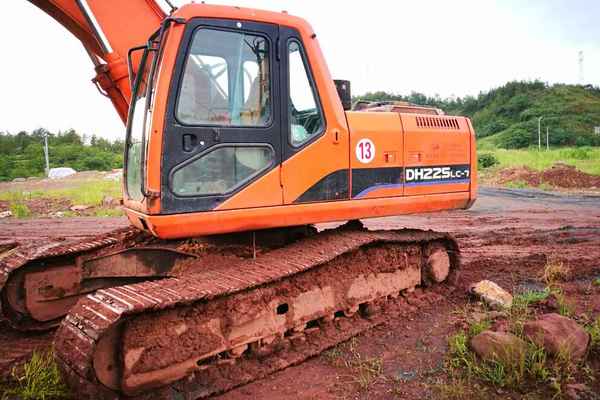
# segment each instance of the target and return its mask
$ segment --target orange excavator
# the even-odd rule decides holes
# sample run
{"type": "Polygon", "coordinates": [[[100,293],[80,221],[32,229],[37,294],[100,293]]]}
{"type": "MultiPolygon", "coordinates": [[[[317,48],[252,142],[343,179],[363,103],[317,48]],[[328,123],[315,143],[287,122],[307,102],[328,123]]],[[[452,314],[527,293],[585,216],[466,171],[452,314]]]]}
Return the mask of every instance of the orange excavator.
{"type": "Polygon", "coordinates": [[[365,330],[385,318],[385,309],[418,286],[438,285],[455,277],[459,266],[459,249],[453,238],[444,233],[410,230],[368,231],[357,219],[468,208],[477,198],[475,134],[468,118],[397,108],[370,107],[351,112],[350,82],[332,80],[315,33],[306,21],[285,13],[192,3],[166,12],[153,0],[30,0],[76,36],[92,59],[97,76],[92,81],[111,102],[127,127],[123,182],[124,208],[132,227],[81,241],[64,240],[32,243],[5,243],[0,246],[0,279],[3,316],[18,330],[40,330],[58,327],[55,340],[56,359],[66,380],[80,398],[110,398],[140,396],[148,392],[168,398],[199,398],[218,393],[299,362],[365,330]],[[340,227],[317,233],[314,223],[351,221],[340,227]]]}

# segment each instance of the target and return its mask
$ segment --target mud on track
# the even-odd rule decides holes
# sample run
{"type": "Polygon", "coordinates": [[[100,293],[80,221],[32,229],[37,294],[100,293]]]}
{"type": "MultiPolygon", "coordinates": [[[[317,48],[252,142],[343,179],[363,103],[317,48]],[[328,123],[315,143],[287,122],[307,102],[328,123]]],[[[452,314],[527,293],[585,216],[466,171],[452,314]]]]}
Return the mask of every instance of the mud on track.
{"type": "MultiPolygon", "coordinates": [[[[443,361],[447,337],[457,330],[462,321],[455,312],[469,302],[464,290],[470,283],[482,279],[492,279],[510,290],[535,283],[549,257],[557,257],[573,269],[573,278],[564,285],[565,294],[576,304],[576,313],[600,314],[600,289],[590,292],[590,282],[600,275],[600,197],[568,197],[536,191],[492,189],[483,188],[477,203],[471,210],[424,215],[373,219],[364,222],[372,229],[417,228],[451,232],[458,240],[463,254],[463,265],[459,287],[446,289],[441,296],[414,296],[403,313],[382,326],[372,330],[340,348],[342,352],[382,361],[382,373],[371,382],[367,391],[360,389],[358,371],[323,355],[222,395],[218,400],[234,400],[251,398],[274,399],[401,399],[421,399],[435,396],[434,385],[444,380],[443,361]]],[[[0,223],[0,240],[17,237],[22,239],[61,236],[88,236],[126,225],[126,219],[81,219],[61,220],[20,220],[0,223]]],[[[0,369],[11,362],[8,358],[25,358],[32,347],[50,345],[50,335],[24,336],[11,331],[0,323],[0,349],[23,349],[14,353],[0,352],[0,369]]],[[[505,393],[497,398],[507,398],[505,393]]]]}

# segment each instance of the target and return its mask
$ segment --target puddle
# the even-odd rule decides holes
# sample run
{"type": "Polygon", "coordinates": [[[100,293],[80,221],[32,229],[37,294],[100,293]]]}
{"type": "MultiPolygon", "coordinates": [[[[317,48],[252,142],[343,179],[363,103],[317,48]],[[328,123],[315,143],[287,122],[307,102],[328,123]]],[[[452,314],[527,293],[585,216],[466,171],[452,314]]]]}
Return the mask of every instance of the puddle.
{"type": "Polygon", "coordinates": [[[527,279],[516,285],[514,289],[514,294],[520,294],[528,292],[543,292],[546,287],[542,282],[535,280],[531,279],[527,279]]]}

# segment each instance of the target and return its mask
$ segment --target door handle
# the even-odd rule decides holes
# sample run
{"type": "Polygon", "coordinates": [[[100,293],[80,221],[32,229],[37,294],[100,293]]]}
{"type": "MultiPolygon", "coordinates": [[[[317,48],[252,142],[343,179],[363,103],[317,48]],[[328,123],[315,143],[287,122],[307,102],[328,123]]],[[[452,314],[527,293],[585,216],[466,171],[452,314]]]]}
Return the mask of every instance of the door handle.
{"type": "Polygon", "coordinates": [[[197,145],[197,138],[195,135],[191,134],[185,134],[182,136],[183,144],[182,142],[183,151],[188,152],[192,152],[195,148],[197,145]]]}
{"type": "Polygon", "coordinates": [[[339,144],[340,140],[340,134],[339,130],[335,129],[334,131],[333,129],[333,143],[335,144],[339,144]]]}

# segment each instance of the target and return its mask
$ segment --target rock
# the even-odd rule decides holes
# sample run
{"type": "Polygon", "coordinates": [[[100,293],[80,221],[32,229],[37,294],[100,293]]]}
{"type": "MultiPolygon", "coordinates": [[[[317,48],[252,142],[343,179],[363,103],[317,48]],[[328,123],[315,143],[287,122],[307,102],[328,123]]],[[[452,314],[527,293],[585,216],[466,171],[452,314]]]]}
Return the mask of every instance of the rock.
{"type": "Polygon", "coordinates": [[[590,342],[590,336],[585,330],[574,321],[555,313],[541,315],[537,320],[525,323],[523,331],[524,335],[538,345],[543,347],[550,354],[555,355],[564,354],[572,360],[580,360],[585,356],[590,342]]]}
{"type": "Polygon", "coordinates": [[[492,320],[494,320],[500,318],[505,318],[507,317],[507,313],[502,311],[492,311],[488,312],[488,317],[492,320]]]}
{"type": "Polygon", "coordinates": [[[398,380],[404,382],[408,382],[414,380],[418,375],[416,371],[414,370],[399,370],[395,377],[398,380]]]}
{"type": "Polygon", "coordinates": [[[59,218],[63,218],[64,216],[64,212],[58,211],[59,212],[52,213],[51,212],[50,217],[59,218]]]}
{"type": "Polygon", "coordinates": [[[510,330],[510,324],[508,320],[504,319],[499,319],[494,321],[492,325],[491,330],[498,332],[509,332],[510,330]]]}
{"type": "Polygon", "coordinates": [[[500,309],[512,307],[513,296],[494,282],[488,280],[483,280],[471,286],[470,292],[480,298],[491,307],[500,309]]]}
{"type": "Polygon", "coordinates": [[[450,270],[450,260],[447,252],[445,248],[435,248],[428,257],[427,262],[426,271],[429,278],[433,280],[433,282],[440,283],[444,281],[448,277],[450,270]]]}
{"type": "Polygon", "coordinates": [[[10,217],[12,216],[12,212],[9,210],[1,212],[0,213],[0,218],[5,218],[10,217]]]}
{"type": "Polygon", "coordinates": [[[25,182],[26,180],[25,178],[17,177],[19,178],[15,178],[14,177],[13,182],[25,182]]]}
{"type": "Polygon", "coordinates": [[[500,361],[506,364],[513,364],[524,358],[527,348],[526,342],[511,333],[503,332],[495,332],[487,330],[477,335],[470,340],[470,345],[474,352],[480,357],[487,360],[495,360],[500,361]]]}
{"type": "Polygon", "coordinates": [[[75,205],[71,207],[70,206],[70,210],[75,212],[79,212],[84,211],[90,208],[92,206],[84,205],[75,205]]]}
{"type": "Polygon", "coordinates": [[[66,167],[60,167],[58,168],[52,168],[49,170],[48,177],[51,179],[59,179],[67,177],[76,173],[77,171],[72,168],[66,167]]]}

